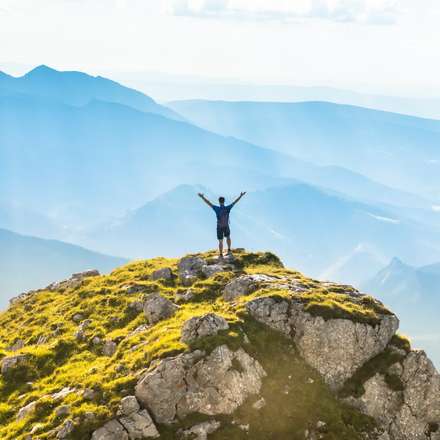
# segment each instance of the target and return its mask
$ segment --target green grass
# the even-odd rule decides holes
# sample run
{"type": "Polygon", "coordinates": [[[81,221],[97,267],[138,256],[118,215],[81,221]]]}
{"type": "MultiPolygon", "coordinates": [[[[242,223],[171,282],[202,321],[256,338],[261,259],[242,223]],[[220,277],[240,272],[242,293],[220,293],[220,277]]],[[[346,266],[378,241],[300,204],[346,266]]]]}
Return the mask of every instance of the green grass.
{"type": "MultiPolygon", "coordinates": [[[[246,301],[259,296],[276,295],[303,301],[308,312],[328,318],[337,317],[373,323],[380,313],[388,313],[381,304],[369,297],[359,300],[346,294],[346,286],[325,286],[283,266],[277,257],[270,253],[250,253],[238,249],[234,270],[199,280],[191,287],[192,301],[185,302],[178,298],[189,289],[181,285],[177,277],[168,281],[151,281],[148,276],[156,269],[169,267],[177,274],[177,260],[161,258],[133,262],[115,270],[111,274],[87,279],[78,287],[56,291],[43,290],[15,303],[0,315],[0,358],[23,353],[28,355],[27,362],[0,379],[0,438],[6,440],[23,440],[33,426],[38,425],[37,435],[40,440],[50,438],[50,431],[62,424],[66,416],[56,417],[55,410],[58,405],[67,404],[72,407],[69,417],[79,421],[70,439],[86,440],[91,432],[113,416],[121,397],[132,392],[140,374],[150,367],[152,361],[198,347],[208,352],[223,342],[234,349],[242,346],[262,363],[269,375],[265,381],[263,393],[268,403],[265,409],[258,412],[251,407],[251,400],[238,411],[236,417],[251,425],[253,431],[246,434],[230,423],[230,418],[223,416],[224,428],[209,438],[217,439],[268,438],[270,430],[275,430],[269,438],[303,438],[306,427],[319,419],[327,422],[330,430],[325,439],[358,439],[358,433],[370,426],[371,422],[338,402],[312,370],[303,363],[288,340],[250,321],[244,312],[246,301]],[[296,294],[276,285],[259,290],[231,304],[222,300],[222,289],[233,277],[244,273],[261,273],[298,282],[307,288],[306,292],[296,294]],[[189,347],[180,341],[182,325],[187,319],[213,311],[228,320],[230,329],[215,336],[198,341],[189,347]],[[159,292],[180,306],[174,317],[133,334],[135,329],[147,324],[143,314],[129,307],[131,303],[142,301],[148,293],[159,292]],[[102,344],[95,345],[91,342],[94,337],[117,342],[118,349],[112,358],[101,355],[102,344]],[[74,335],[78,328],[72,317],[78,314],[91,321],[83,340],[77,340],[74,335]],[[16,420],[17,411],[32,401],[38,401],[35,413],[20,421],[16,420]],[[66,387],[77,389],[61,402],[54,402],[50,395],[66,387]],[[96,399],[88,402],[81,392],[88,387],[96,392],[96,399]],[[19,339],[24,340],[24,348],[14,353],[8,350],[19,339]],[[126,286],[135,284],[140,292],[127,295],[126,286]],[[37,346],[40,337],[47,337],[46,341],[37,346]],[[285,387],[290,387],[289,395],[283,394],[285,387]],[[308,377],[313,378],[313,384],[308,383],[308,377]]],[[[215,258],[215,250],[201,255],[208,260],[215,258]]],[[[188,426],[198,415],[181,422],[181,426],[188,426]]],[[[165,438],[176,434],[161,427],[165,438]]]]}

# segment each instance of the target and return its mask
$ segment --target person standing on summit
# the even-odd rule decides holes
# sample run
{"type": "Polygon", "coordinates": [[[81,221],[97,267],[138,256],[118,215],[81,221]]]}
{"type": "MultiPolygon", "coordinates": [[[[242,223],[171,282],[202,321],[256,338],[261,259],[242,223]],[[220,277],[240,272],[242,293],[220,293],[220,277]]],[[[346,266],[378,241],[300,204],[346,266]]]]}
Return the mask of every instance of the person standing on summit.
{"type": "Polygon", "coordinates": [[[209,206],[214,210],[217,218],[217,238],[219,242],[218,249],[219,247],[219,257],[223,259],[223,242],[224,238],[226,238],[228,249],[227,255],[231,255],[231,243],[229,221],[229,215],[232,208],[247,192],[241,192],[239,196],[229,205],[225,205],[225,197],[219,197],[219,206],[217,206],[212,203],[205,197],[203,193],[199,193],[198,196],[209,206]]]}

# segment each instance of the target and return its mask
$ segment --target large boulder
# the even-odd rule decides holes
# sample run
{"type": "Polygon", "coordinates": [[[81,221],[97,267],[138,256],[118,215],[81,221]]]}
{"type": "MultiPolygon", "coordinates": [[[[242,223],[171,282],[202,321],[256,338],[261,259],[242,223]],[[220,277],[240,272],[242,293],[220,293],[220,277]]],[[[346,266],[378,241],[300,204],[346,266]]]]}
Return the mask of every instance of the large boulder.
{"type": "Polygon", "coordinates": [[[242,275],[230,281],[225,287],[223,293],[223,298],[227,301],[231,301],[241,296],[247,295],[254,292],[259,288],[278,280],[275,278],[267,275],[261,274],[251,274],[249,275],[242,275]]]}
{"type": "Polygon", "coordinates": [[[181,340],[186,343],[190,343],[198,339],[208,336],[212,336],[218,334],[219,331],[226,330],[229,328],[227,321],[222,317],[213,313],[209,313],[198,317],[191,318],[185,322],[182,328],[182,335],[181,340]]]}
{"type": "Polygon", "coordinates": [[[354,373],[363,364],[383,351],[388,344],[398,328],[399,322],[395,315],[389,314],[380,316],[379,322],[375,325],[353,321],[349,319],[326,319],[320,316],[314,316],[304,310],[304,304],[298,301],[273,297],[263,297],[250,301],[247,305],[248,312],[256,319],[274,329],[282,332],[293,339],[302,357],[323,376],[324,380],[334,389],[340,388],[354,373]]]}
{"type": "Polygon", "coordinates": [[[175,313],[178,307],[166,298],[159,294],[150,294],[147,298],[144,304],[144,312],[145,316],[150,324],[154,324],[162,320],[172,317],[175,313]]]}
{"type": "Polygon", "coordinates": [[[143,406],[149,409],[157,422],[162,423],[172,423],[177,417],[182,418],[191,413],[200,413],[208,415],[225,414],[230,414],[240,406],[250,394],[258,394],[262,384],[262,379],[266,374],[260,364],[242,349],[231,351],[225,344],[216,348],[208,356],[198,350],[162,360],[154,369],[141,378],[136,387],[136,397],[143,406]]]}
{"type": "Polygon", "coordinates": [[[395,440],[440,440],[440,375],[436,370],[431,362],[423,351],[410,351],[401,363],[401,368],[393,368],[393,375],[398,374],[403,386],[402,390],[391,389],[383,374],[378,373],[363,384],[365,391],[361,397],[347,399],[347,402],[356,407],[366,414],[378,420],[388,438],[395,440]]]}

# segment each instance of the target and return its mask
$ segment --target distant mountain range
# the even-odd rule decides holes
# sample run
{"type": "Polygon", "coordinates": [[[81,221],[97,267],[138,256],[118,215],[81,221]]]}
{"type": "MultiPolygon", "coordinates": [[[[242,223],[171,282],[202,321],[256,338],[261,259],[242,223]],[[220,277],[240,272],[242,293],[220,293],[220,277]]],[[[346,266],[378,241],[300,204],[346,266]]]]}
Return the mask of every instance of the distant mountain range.
{"type": "Polygon", "coordinates": [[[54,281],[65,279],[73,273],[91,269],[97,269],[103,272],[107,272],[125,262],[125,259],[113,257],[90,251],[81,247],[54,240],[46,240],[28,236],[20,235],[4,229],[0,229],[0,307],[4,307],[8,299],[26,290],[44,287],[54,281]]]}
{"type": "Polygon", "coordinates": [[[209,78],[187,75],[175,75],[163,73],[144,72],[128,73],[113,72],[110,76],[130,85],[151,95],[164,102],[199,99],[213,101],[221,100],[226,101],[292,102],[321,101],[351,105],[427,118],[440,119],[440,97],[411,97],[364,92],[359,92],[347,89],[325,86],[298,86],[286,84],[274,84],[248,83],[234,79],[216,78],[209,78]]]}
{"type": "Polygon", "coordinates": [[[403,330],[414,337],[415,343],[429,348],[436,361],[440,361],[440,337],[438,319],[438,312],[440,308],[440,263],[417,267],[406,264],[400,258],[393,258],[390,263],[369,280],[363,283],[361,287],[364,291],[374,293],[380,297],[387,305],[394,307],[401,317],[403,330]]]}
{"type": "Polygon", "coordinates": [[[136,90],[123,86],[116,82],[99,76],[95,77],[76,71],[58,71],[42,64],[21,77],[13,77],[0,71],[0,96],[22,95],[28,95],[41,98],[46,98],[74,106],[84,106],[95,100],[111,102],[126,105],[141,111],[153,113],[180,120],[182,118],[169,108],[160,105],[148,96],[136,90]]]}
{"type": "Polygon", "coordinates": [[[269,146],[304,160],[323,165],[338,165],[362,174],[384,184],[440,201],[440,121],[424,119],[345,105],[321,102],[287,103],[249,102],[193,101],[179,101],[168,104],[175,110],[192,122],[204,128],[223,135],[232,136],[263,146],[269,146]]]}
{"type": "MultiPolygon", "coordinates": [[[[234,245],[249,248],[275,248],[286,262],[317,276],[333,277],[337,279],[360,283],[375,273],[393,255],[398,254],[414,261],[422,261],[428,255],[440,255],[440,235],[422,225],[395,216],[376,206],[352,200],[304,183],[296,183],[288,185],[265,189],[249,193],[232,212],[234,245]],[[363,250],[363,257],[359,259],[359,249],[363,250]]],[[[205,249],[215,245],[215,225],[213,212],[196,197],[197,192],[204,191],[216,202],[215,196],[209,191],[198,186],[183,185],[153,200],[115,224],[94,230],[84,242],[88,247],[97,248],[104,252],[141,257],[158,254],[175,255],[197,249],[205,249]]]]}

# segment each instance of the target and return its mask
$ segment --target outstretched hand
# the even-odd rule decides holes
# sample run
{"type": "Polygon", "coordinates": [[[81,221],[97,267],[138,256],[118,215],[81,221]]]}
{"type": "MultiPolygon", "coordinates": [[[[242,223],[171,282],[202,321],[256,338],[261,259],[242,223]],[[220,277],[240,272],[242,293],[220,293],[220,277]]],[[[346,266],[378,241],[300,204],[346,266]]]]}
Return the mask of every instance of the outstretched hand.
{"type": "Polygon", "coordinates": [[[201,198],[205,197],[204,196],[204,194],[202,193],[198,193],[198,196],[201,198]]]}
{"type": "Polygon", "coordinates": [[[245,192],[241,192],[240,195],[241,198],[243,196],[247,193],[245,192]]]}

